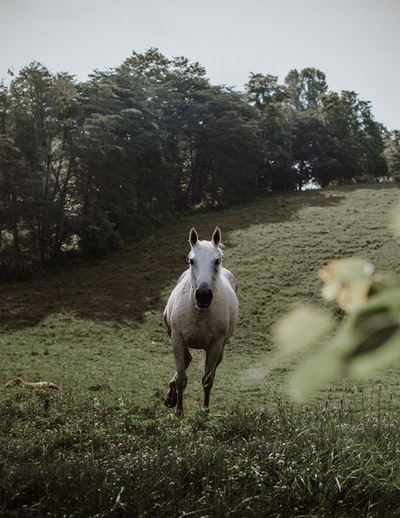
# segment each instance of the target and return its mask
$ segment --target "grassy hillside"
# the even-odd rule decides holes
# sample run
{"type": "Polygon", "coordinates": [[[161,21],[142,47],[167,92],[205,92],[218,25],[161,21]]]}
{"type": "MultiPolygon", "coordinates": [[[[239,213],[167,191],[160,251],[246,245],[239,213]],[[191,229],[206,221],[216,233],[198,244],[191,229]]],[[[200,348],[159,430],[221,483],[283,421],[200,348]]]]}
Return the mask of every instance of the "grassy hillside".
{"type": "Polygon", "coordinates": [[[399,241],[393,238],[387,226],[389,214],[400,195],[397,188],[371,188],[306,192],[268,198],[232,210],[188,215],[153,232],[143,241],[127,246],[123,252],[98,263],[75,266],[29,282],[2,285],[0,332],[1,384],[18,375],[29,381],[47,380],[59,384],[63,391],[51,392],[0,388],[0,514],[6,516],[116,516],[125,514],[133,516],[382,516],[400,512],[397,453],[400,449],[397,433],[400,418],[398,368],[357,385],[349,379],[326,388],[304,407],[293,406],[286,398],[286,378],[293,366],[278,360],[270,334],[274,324],[294,303],[321,303],[318,270],[332,258],[358,256],[370,259],[379,270],[399,271],[399,241]],[[240,320],[236,333],[228,345],[211,396],[211,416],[201,413],[203,357],[197,352],[188,371],[189,382],[185,395],[186,417],[177,421],[161,403],[175,365],[161,317],[168,294],[186,265],[188,231],[194,224],[202,238],[209,238],[216,225],[221,227],[226,250],[224,264],[236,274],[239,284],[240,320]]]}

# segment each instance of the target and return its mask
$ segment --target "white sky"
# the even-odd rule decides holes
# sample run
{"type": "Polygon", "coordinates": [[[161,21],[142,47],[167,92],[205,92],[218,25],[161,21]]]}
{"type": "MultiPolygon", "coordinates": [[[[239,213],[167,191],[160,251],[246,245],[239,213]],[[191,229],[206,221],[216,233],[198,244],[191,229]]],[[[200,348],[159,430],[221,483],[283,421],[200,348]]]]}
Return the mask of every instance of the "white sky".
{"type": "Polygon", "coordinates": [[[142,52],[151,47],[157,47],[166,57],[184,56],[203,65],[212,84],[224,84],[242,90],[251,72],[276,75],[281,83],[291,68],[315,67],[326,73],[329,89],[334,91],[355,90],[363,101],[371,101],[374,117],[391,129],[400,129],[400,0],[0,0],[0,78],[5,78],[9,68],[16,72],[33,61],[39,61],[52,72],[68,72],[83,80],[95,69],[104,70],[118,66],[135,51],[142,52]]]}

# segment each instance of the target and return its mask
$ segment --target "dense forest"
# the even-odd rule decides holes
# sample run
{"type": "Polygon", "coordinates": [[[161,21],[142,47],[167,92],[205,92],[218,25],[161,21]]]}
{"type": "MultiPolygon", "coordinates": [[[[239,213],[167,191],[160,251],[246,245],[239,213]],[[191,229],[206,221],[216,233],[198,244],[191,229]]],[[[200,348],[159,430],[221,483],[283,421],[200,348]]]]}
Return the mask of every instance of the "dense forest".
{"type": "Polygon", "coordinates": [[[252,72],[242,93],[225,85],[211,85],[203,67],[183,57],[168,59],[154,48],[142,54],[134,53],[119,67],[108,71],[95,71],[86,82],[78,83],[73,76],[63,73],[52,74],[40,63],[32,63],[0,86],[0,270],[3,275],[31,270],[66,253],[99,254],[117,248],[124,239],[142,234],[149,226],[175,212],[190,208],[226,206],[255,195],[281,190],[299,190],[310,182],[323,187],[333,182],[362,181],[400,174],[400,131],[388,132],[385,127],[374,119],[369,102],[361,100],[353,91],[332,92],[328,90],[325,74],[317,69],[290,70],[282,85],[275,76],[252,72]]]}

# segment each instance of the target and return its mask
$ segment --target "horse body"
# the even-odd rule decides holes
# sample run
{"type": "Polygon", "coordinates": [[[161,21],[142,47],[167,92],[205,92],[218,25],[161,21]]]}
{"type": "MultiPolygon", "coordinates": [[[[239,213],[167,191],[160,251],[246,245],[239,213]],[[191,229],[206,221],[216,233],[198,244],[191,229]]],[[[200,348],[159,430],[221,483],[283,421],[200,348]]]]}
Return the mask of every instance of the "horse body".
{"type": "Polygon", "coordinates": [[[186,370],[190,363],[191,359],[189,348],[198,349],[204,349],[206,353],[205,373],[202,381],[204,392],[204,406],[208,408],[210,392],[213,384],[216,369],[222,359],[225,344],[232,335],[235,327],[238,315],[238,302],[236,294],[236,282],[232,273],[221,265],[222,251],[220,247],[221,235],[219,228],[216,228],[211,241],[199,241],[197,233],[194,228],[190,232],[189,239],[191,246],[189,257],[189,269],[183,273],[171,294],[164,311],[164,320],[167,326],[170,336],[176,364],[176,372],[170,383],[165,403],[169,407],[177,406],[176,414],[180,416],[183,412],[183,394],[187,381],[186,370]]]}

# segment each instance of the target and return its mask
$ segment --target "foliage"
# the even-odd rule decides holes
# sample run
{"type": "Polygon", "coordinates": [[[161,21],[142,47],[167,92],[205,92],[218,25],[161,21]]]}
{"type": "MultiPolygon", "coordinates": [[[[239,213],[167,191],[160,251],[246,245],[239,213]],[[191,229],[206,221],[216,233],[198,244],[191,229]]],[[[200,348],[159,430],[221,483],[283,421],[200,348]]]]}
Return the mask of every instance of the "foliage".
{"type": "Polygon", "coordinates": [[[316,108],[320,102],[321,96],[326,93],[328,87],[326,81],[326,77],[324,73],[314,68],[305,68],[299,72],[295,69],[291,70],[285,78],[285,82],[291,103],[296,111],[305,111],[316,108]]]}
{"type": "Polygon", "coordinates": [[[288,94],[284,87],[278,84],[278,78],[270,75],[252,74],[246,86],[246,95],[249,102],[256,107],[258,124],[257,140],[262,152],[259,164],[255,171],[257,188],[269,191],[286,190],[292,190],[296,185],[292,171],[292,161],[293,157],[291,151],[292,136],[290,120],[290,112],[287,104],[288,94]]]}
{"type": "Polygon", "coordinates": [[[3,88],[1,99],[1,158],[0,169],[2,237],[4,242],[2,251],[12,249],[17,262],[22,255],[28,255],[30,260],[43,262],[60,253],[65,239],[65,222],[72,209],[70,199],[73,194],[73,179],[76,157],[73,145],[75,120],[74,114],[77,97],[77,91],[71,77],[63,74],[53,76],[41,65],[34,63],[20,71],[20,75],[13,80],[8,90],[3,88]]]}
{"type": "MultiPolygon", "coordinates": [[[[87,248],[95,252],[100,220],[118,238],[137,237],[171,213],[184,209],[228,206],[260,193],[300,189],[312,180],[323,187],[335,181],[386,176],[388,171],[384,157],[389,161],[391,173],[395,171],[395,154],[389,150],[383,155],[385,138],[389,138],[382,126],[374,120],[369,103],[361,100],[354,92],[328,92],[325,74],[316,69],[291,70],[282,85],[273,75],[251,74],[243,93],[228,87],[211,85],[202,66],[183,57],[168,58],[153,48],[141,54],[135,52],[118,67],[107,72],[95,71],[88,81],[77,84],[71,76],[51,73],[39,63],[32,63],[0,88],[0,263],[4,274],[25,269],[28,262],[33,269],[70,251],[87,253],[87,248]]],[[[114,239],[105,238],[98,248],[105,251],[114,247],[114,239]]]]}
{"type": "Polygon", "coordinates": [[[387,167],[382,158],[384,149],[383,128],[373,119],[369,103],[359,100],[355,92],[344,91],[339,95],[333,92],[322,96],[319,111],[323,125],[327,130],[320,141],[321,151],[315,169],[315,177],[321,186],[325,186],[335,179],[347,180],[361,177],[370,178],[387,176],[387,167]]]}
{"type": "Polygon", "coordinates": [[[400,180],[400,131],[398,130],[389,134],[385,142],[385,149],[384,154],[386,158],[390,175],[396,178],[397,181],[400,180]]]}

